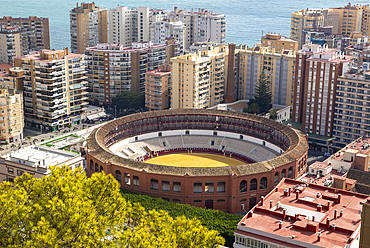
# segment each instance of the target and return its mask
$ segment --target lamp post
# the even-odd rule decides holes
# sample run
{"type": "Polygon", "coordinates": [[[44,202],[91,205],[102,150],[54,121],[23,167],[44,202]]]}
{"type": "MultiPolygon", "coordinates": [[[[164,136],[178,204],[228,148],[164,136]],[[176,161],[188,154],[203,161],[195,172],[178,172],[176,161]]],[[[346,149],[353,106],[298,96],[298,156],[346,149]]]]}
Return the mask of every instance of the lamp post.
{"type": "Polygon", "coordinates": [[[115,108],[115,119],[116,117],[116,105],[114,106],[115,108]]]}

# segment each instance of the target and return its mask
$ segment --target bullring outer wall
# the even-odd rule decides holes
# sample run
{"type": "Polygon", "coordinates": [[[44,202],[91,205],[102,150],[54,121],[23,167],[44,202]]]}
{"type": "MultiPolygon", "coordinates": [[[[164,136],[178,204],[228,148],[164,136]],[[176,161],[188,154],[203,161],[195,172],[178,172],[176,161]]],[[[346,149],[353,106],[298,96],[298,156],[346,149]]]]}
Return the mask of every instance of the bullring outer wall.
{"type": "Polygon", "coordinates": [[[145,194],[198,207],[210,207],[212,202],[212,208],[233,213],[249,209],[274,187],[285,173],[285,177],[295,178],[301,175],[306,171],[308,146],[307,141],[307,136],[294,129],[263,117],[230,111],[182,109],[146,112],[126,116],[110,122],[93,131],[87,141],[88,150],[87,155],[88,167],[86,172],[89,177],[95,172],[103,170],[120,180],[121,187],[136,193],[145,194]],[[280,147],[285,151],[280,156],[266,161],[250,164],[236,166],[205,168],[184,168],[149,164],[123,158],[111,152],[108,147],[121,140],[138,135],[151,132],[159,132],[167,130],[190,130],[199,129],[216,131],[224,131],[247,135],[267,141],[280,147]],[[214,192],[206,192],[205,185],[212,180],[214,186],[214,192]],[[202,183],[202,192],[194,193],[196,183],[202,183]],[[179,182],[181,186],[181,192],[176,192],[174,186],[178,190],[179,182]],[[158,180],[157,190],[155,186],[155,180],[158,180]],[[218,184],[221,192],[217,192],[218,184]]]}

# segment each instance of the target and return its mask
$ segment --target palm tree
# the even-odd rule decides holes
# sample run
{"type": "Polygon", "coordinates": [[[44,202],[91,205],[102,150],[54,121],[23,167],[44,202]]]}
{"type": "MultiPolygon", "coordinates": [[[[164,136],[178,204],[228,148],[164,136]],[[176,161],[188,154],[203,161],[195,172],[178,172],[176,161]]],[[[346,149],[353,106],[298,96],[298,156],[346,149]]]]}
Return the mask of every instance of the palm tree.
{"type": "Polygon", "coordinates": [[[269,119],[276,120],[277,118],[277,114],[276,110],[271,110],[269,113],[269,119]]]}

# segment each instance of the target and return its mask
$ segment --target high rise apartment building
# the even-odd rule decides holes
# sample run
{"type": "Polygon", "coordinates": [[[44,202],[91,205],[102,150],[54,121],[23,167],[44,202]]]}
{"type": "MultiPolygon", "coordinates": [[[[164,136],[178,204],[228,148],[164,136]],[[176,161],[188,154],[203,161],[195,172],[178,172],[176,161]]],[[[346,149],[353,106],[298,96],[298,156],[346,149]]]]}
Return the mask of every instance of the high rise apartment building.
{"type": "Polygon", "coordinates": [[[12,89],[0,88],[0,143],[4,143],[6,142],[10,143],[20,141],[23,139],[24,118],[23,105],[23,91],[16,91],[12,89]]]}
{"type": "Polygon", "coordinates": [[[157,69],[163,64],[168,64],[169,59],[179,55],[179,42],[174,40],[169,40],[164,44],[160,44],[151,42],[135,42],[129,47],[117,44],[98,44],[98,46],[92,47],[86,49],[86,54],[88,62],[88,75],[90,98],[91,101],[98,101],[102,104],[105,103],[110,104],[112,98],[124,91],[130,91],[139,94],[144,93],[145,89],[145,73],[149,70],[153,70],[157,69]]]}
{"type": "Polygon", "coordinates": [[[333,143],[333,147],[338,148],[342,148],[356,139],[362,136],[370,136],[370,71],[364,71],[357,68],[352,68],[342,76],[338,78],[336,93],[333,135],[336,139],[333,143]]]}
{"type": "Polygon", "coordinates": [[[292,120],[302,124],[302,131],[314,134],[329,136],[333,136],[333,128],[335,112],[335,105],[337,90],[338,77],[342,76],[348,69],[353,58],[352,56],[344,55],[337,50],[310,44],[312,45],[303,45],[303,48],[297,53],[296,58],[293,107],[292,120]]]}
{"type": "Polygon", "coordinates": [[[155,110],[159,110],[168,109],[170,106],[170,98],[171,76],[171,66],[167,65],[163,65],[158,69],[149,71],[145,73],[145,107],[150,111],[155,110]]]}
{"type": "Polygon", "coordinates": [[[238,87],[237,91],[239,100],[245,99],[249,100],[254,98],[255,88],[257,84],[259,76],[262,71],[266,74],[268,83],[270,83],[273,97],[273,104],[291,106],[293,99],[293,89],[295,74],[294,67],[295,69],[295,52],[287,50],[278,52],[274,49],[276,48],[262,47],[258,46],[251,48],[241,46],[236,55],[238,57],[237,72],[236,80],[238,87]]]}
{"type": "Polygon", "coordinates": [[[146,7],[141,7],[129,9],[128,7],[120,6],[115,7],[117,8],[109,10],[109,21],[110,25],[109,36],[109,42],[112,44],[120,44],[126,47],[131,46],[133,42],[141,42],[150,40],[150,28],[151,24],[161,20],[166,16],[163,10],[150,9],[146,7]]]}
{"type": "Polygon", "coordinates": [[[180,43],[180,53],[181,55],[184,49],[185,39],[185,25],[180,21],[176,21],[173,19],[165,19],[151,24],[150,40],[156,43],[165,43],[167,38],[173,38],[179,41],[180,43]]]}
{"type": "Polygon", "coordinates": [[[198,53],[188,54],[171,59],[172,65],[171,103],[171,109],[184,109],[188,108],[205,109],[223,102],[227,76],[228,54],[229,49],[227,45],[220,45],[218,46],[210,47],[210,50],[199,51],[198,53]]]}
{"type": "Polygon", "coordinates": [[[68,47],[64,50],[42,50],[39,52],[33,52],[28,55],[14,58],[15,66],[21,67],[24,71],[24,95],[25,115],[26,125],[34,126],[52,131],[70,125],[81,123],[81,115],[88,103],[86,95],[87,93],[86,68],[86,62],[83,54],[69,54],[68,47]]]}
{"type": "Polygon", "coordinates": [[[108,43],[108,10],[100,8],[99,6],[96,6],[94,2],[91,3],[82,3],[79,7],[79,3],[75,8],[70,11],[70,24],[71,46],[71,51],[74,53],[84,54],[85,48],[97,45],[99,43],[108,43]]]}
{"type": "Polygon", "coordinates": [[[34,44],[36,50],[46,49],[50,49],[50,39],[49,22],[49,18],[38,17],[34,16],[30,16],[27,18],[13,18],[9,16],[5,16],[2,18],[0,18],[0,26],[2,30],[6,29],[8,27],[20,28],[24,28],[28,30],[34,30],[35,35],[35,39],[34,44]]]}
{"type": "Polygon", "coordinates": [[[13,57],[18,56],[25,55],[32,51],[36,51],[36,39],[34,30],[30,30],[26,28],[16,28],[9,26],[0,30],[0,63],[13,63],[13,57]]]}
{"type": "Polygon", "coordinates": [[[175,7],[174,10],[168,13],[168,17],[183,22],[185,25],[185,45],[184,49],[187,50],[193,43],[197,42],[212,41],[221,44],[225,43],[226,27],[225,14],[216,14],[211,11],[200,9],[195,13],[192,9],[189,13],[185,10],[180,10],[175,7]]]}
{"type": "Polygon", "coordinates": [[[311,9],[306,9],[308,10],[304,10],[293,12],[291,15],[291,21],[290,38],[296,41],[298,41],[298,49],[300,49],[304,43],[302,43],[302,33],[304,29],[316,29],[320,27],[324,26],[324,17],[323,10],[311,9]]]}

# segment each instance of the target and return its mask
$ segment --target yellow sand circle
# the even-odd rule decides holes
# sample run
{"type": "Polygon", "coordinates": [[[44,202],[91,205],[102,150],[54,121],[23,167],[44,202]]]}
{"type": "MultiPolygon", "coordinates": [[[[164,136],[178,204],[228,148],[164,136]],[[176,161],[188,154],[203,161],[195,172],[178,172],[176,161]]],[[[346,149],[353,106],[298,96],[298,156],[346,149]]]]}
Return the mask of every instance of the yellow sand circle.
{"type": "Polygon", "coordinates": [[[157,157],[153,156],[153,158],[146,160],[145,163],[178,167],[220,167],[241,165],[246,163],[240,160],[227,156],[220,155],[207,153],[180,153],[176,154],[171,154],[159,156],[157,157]]]}

